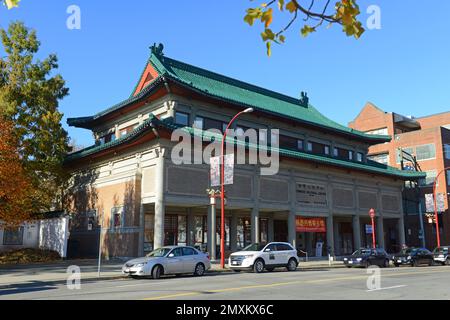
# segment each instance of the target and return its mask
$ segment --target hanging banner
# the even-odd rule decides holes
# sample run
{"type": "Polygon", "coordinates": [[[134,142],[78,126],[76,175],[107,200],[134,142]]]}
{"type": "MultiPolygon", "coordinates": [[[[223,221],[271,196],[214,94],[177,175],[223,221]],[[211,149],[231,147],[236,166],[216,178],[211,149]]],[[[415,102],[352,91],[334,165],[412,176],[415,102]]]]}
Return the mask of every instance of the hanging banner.
{"type": "Polygon", "coordinates": [[[210,173],[211,187],[216,187],[220,186],[220,157],[213,157],[211,158],[210,159],[210,173]]]}
{"type": "Polygon", "coordinates": [[[326,223],[325,218],[309,218],[297,217],[296,220],[296,231],[300,233],[304,232],[317,233],[325,233],[326,231],[326,223]]]}
{"type": "Polygon", "coordinates": [[[229,155],[225,155],[225,164],[224,171],[225,169],[224,176],[224,185],[232,185],[234,182],[234,163],[235,158],[234,154],[227,154],[229,155]]]}
{"type": "MultiPolygon", "coordinates": [[[[427,213],[433,213],[435,212],[434,203],[434,198],[433,194],[426,194],[425,196],[426,210],[427,213]]],[[[436,198],[437,206],[437,211],[440,212],[445,212],[445,195],[442,193],[438,193],[436,198]]]]}

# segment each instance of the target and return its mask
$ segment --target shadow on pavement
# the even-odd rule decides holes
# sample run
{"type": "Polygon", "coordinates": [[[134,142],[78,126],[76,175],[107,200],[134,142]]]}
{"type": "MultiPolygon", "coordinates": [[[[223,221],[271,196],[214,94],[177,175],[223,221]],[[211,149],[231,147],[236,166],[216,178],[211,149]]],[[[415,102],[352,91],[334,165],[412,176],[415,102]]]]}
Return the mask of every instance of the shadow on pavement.
{"type": "Polygon", "coordinates": [[[0,286],[0,298],[2,296],[16,294],[20,294],[27,293],[44,291],[56,289],[57,287],[53,285],[47,283],[45,282],[36,281],[28,283],[11,285],[0,286]]]}

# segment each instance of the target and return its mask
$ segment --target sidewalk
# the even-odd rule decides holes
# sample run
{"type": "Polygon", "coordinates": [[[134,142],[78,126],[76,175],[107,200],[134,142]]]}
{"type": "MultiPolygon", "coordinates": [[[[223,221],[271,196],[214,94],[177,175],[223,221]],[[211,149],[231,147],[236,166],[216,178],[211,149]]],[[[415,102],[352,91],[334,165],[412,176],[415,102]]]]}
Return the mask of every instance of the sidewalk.
{"type": "MultiPolygon", "coordinates": [[[[81,273],[81,281],[88,281],[107,280],[123,278],[121,271],[122,266],[124,262],[119,260],[109,261],[102,261],[100,278],[98,277],[97,268],[97,260],[68,260],[66,261],[61,261],[50,264],[14,265],[4,266],[0,266],[0,290],[16,285],[21,284],[19,285],[35,286],[53,284],[62,284],[66,282],[71,273],[67,273],[68,266],[76,266],[80,267],[81,273]]],[[[312,270],[317,269],[330,268],[328,260],[322,260],[318,261],[309,261],[307,262],[301,261],[299,265],[299,270],[312,270]]],[[[231,272],[229,268],[221,269],[219,260],[212,263],[210,272],[231,272]]],[[[331,267],[334,268],[345,267],[341,261],[335,261],[331,267]]]]}

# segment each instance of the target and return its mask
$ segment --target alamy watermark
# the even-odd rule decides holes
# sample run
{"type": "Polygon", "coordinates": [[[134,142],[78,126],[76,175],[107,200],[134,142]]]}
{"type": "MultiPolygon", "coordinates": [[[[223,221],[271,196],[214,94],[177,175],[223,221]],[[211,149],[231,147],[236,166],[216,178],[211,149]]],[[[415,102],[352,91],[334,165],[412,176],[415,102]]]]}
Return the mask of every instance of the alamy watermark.
{"type": "Polygon", "coordinates": [[[79,6],[75,5],[71,5],[67,8],[66,13],[70,15],[69,16],[66,21],[66,25],[69,30],[80,30],[81,28],[81,9],[79,6]]]}
{"type": "Polygon", "coordinates": [[[66,283],[68,290],[80,290],[81,288],[81,270],[79,266],[73,265],[67,268],[66,274],[68,275],[66,283]]]}
{"type": "MultiPolygon", "coordinates": [[[[274,129],[270,130],[264,129],[257,130],[253,129],[244,130],[240,129],[238,130],[228,129],[226,137],[224,154],[235,154],[236,164],[243,165],[261,165],[260,174],[264,176],[275,175],[279,172],[279,129],[274,129]]],[[[171,157],[172,162],[176,165],[209,164],[212,157],[221,156],[222,140],[222,131],[215,129],[206,130],[194,129],[194,134],[185,129],[176,129],[172,134],[171,141],[178,142],[172,150],[171,157]]]]}

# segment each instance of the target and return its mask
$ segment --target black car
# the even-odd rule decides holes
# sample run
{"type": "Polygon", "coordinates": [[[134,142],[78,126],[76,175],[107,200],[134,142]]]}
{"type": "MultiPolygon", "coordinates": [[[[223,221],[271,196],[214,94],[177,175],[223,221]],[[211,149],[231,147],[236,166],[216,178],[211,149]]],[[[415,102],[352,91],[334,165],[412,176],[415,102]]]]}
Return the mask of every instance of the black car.
{"type": "Polygon", "coordinates": [[[434,261],[443,265],[450,265],[450,257],[449,253],[450,249],[450,246],[442,246],[444,247],[439,247],[434,250],[433,253],[434,257],[434,261]]]}
{"type": "Polygon", "coordinates": [[[399,253],[393,256],[393,262],[396,267],[403,265],[408,265],[417,267],[417,266],[425,264],[431,267],[434,263],[434,257],[432,252],[427,249],[423,248],[405,248],[399,253]]]}
{"type": "Polygon", "coordinates": [[[368,268],[369,266],[374,265],[381,267],[389,267],[390,263],[390,259],[389,256],[384,249],[376,248],[378,249],[370,249],[364,248],[356,251],[350,256],[344,258],[344,264],[349,268],[356,266],[368,268]]]}

